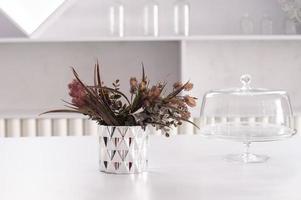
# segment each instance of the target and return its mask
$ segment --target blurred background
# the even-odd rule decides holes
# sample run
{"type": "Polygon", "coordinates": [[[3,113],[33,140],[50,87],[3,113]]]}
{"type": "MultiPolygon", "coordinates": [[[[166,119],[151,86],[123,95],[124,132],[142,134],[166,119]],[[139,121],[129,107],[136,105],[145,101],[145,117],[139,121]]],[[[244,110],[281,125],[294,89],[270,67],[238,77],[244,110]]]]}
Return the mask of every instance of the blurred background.
{"type": "Polygon", "coordinates": [[[198,107],[193,110],[193,115],[198,116],[202,97],[206,90],[241,86],[239,79],[240,75],[248,73],[252,76],[252,86],[257,87],[288,90],[296,114],[301,112],[301,92],[299,88],[301,81],[301,20],[300,1],[296,0],[187,0],[147,0],[143,1],[131,0],[124,1],[104,0],[26,0],[0,0],[0,112],[2,116],[20,115],[37,117],[40,112],[50,109],[63,107],[60,99],[68,100],[67,84],[72,80],[71,66],[75,67],[82,78],[88,82],[92,82],[94,65],[97,59],[101,66],[102,77],[107,84],[120,78],[122,90],[128,91],[129,77],[141,75],[141,61],[145,66],[147,74],[153,83],[162,80],[172,84],[176,81],[185,81],[189,80],[195,84],[194,95],[200,98],[198,107]]]}

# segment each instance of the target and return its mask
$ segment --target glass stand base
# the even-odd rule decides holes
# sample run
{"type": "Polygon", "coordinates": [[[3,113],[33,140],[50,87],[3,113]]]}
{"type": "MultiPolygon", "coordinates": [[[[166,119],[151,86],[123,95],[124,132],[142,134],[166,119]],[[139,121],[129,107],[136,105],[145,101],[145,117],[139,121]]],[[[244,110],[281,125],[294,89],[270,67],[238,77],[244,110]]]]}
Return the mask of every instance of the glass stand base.
{"type": "Polygon", "coordinates": [[[226,156],[226,160],[233,162],[248,163],[261,163],[266,162],[269,158],[268,156],[264,155],[260,155],[249,153],[244,153],[242,154],[231,154],[226,156]]]}

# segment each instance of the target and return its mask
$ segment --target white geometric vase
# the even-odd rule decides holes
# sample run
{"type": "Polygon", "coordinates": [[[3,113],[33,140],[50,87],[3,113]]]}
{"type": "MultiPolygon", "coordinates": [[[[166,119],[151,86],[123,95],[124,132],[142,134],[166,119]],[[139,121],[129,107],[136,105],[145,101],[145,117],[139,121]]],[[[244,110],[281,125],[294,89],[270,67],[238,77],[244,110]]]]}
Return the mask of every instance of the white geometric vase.
{"type": "Polygon", "coordinates": [[[146,171],[148,162],[147,156],[148,138],[149,137],[148,128],[144,129],[139,126],[99,126],[98,133],[99,131],[100,156],[99,160],[100,164],[100,171],[108,173],[119,174],[127,174],[140,173],[146,171]]]}

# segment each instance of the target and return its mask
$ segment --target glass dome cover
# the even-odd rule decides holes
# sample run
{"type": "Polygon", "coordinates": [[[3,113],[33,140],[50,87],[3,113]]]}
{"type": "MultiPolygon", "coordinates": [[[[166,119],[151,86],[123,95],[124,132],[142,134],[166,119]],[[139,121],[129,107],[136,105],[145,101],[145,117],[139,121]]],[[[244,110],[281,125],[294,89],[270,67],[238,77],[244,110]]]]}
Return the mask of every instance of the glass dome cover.
{"type": "Polygon", "coordinates": [[[251,75],[243,75],[240,79],[242,86],[241,88],[237,88],[214,90],[207,92],[204,96],[201,111],[201,116],[204,121],[203,127],[201,129],[201,133],[207,136],[211,136],[228,139],[236,140],[244,142],[255,142],[277,140],[295,135],[296,131],[293,127],[293,113],[289,97],[287,92],[279,90],[271,90],[259,88],[252,88],[250,84],[251,82],[251,75]]]}
{"type": "Polygon", "coordinates": [[[259,88],[253,88],[250,86],[251,80],[251,75],[243,75],[240,79],[242,86],[241,88],[237,88],[217,90],[213,90],[206,93],[203,98],[201,113],[201,118],[203,122],[200,130],[203,135],[218,138],[229,139],[242,142],[245,144],[245,151],[241,154],[231,154],[226,156],[227,160],[246,163],[259,163],[267,161],[269,157],[265,155],[257,155],[249,152],[249,147],[252,142],[261,142],[279,140],[293,136],[297,132],[294,128],[292,107],[287,92],[279,90],[271,90],[259,88]]]}

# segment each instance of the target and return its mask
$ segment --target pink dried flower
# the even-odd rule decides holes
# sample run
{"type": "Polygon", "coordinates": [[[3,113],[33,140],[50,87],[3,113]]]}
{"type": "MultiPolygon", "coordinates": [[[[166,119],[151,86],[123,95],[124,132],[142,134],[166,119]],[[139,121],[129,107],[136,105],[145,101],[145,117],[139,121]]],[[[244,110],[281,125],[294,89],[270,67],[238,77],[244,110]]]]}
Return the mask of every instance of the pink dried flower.
{"type": "Polygon", "coordinates": [[[179,89],[184,85],[180,82],[177,82],[173,84],[173,88],[177,90],[178,89],[179,89]]]}
{"type": "Polygon", "coordinates": [[[192,90],[193,86],[193,84],[191,83],[187,83],[184,87],[185,92],[186,91],[188,91],[192,90]]]}
{"type": "Polygon", "coordinates": [[[196,105],[196,99],[197,98],[193,97],[186,95],[184,98],[185,103],[190,107],[195,107],[196,105]]]}
{"type": "Polygon", "coordinates": [[[69,94],[72,98],[72,103],[77,106],[80,107],[84,106],[85,104],[86,93],[84,87],[75,79],[70,83],[68,84],[69,92],[69,94]]]}
{"type": "Polygon", "coordinates": [[[159,86],[152,86],[152,87],[149,92],[148,96],[152,99],[155,99],[159,97],[161,93],[161,90],[159,86]]]}

